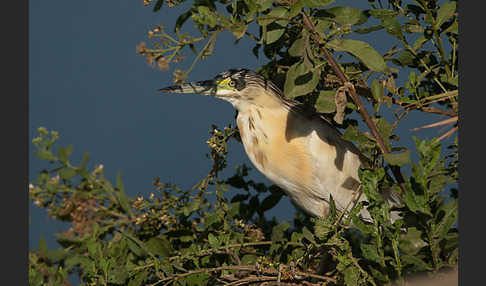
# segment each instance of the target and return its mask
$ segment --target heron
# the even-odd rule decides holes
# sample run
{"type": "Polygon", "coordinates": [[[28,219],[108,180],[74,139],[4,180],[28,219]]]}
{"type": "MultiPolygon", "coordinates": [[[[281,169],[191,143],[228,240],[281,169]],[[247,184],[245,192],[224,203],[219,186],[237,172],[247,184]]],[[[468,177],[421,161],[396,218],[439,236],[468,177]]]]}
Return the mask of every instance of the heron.
{"type": "MultiPolygon", "coordinates": [[[[318,112],[310,110],[298,101],[285,97],[280,89],[272,82],[256,72],[246,69],[230,69],[209,80],[200,81],[171,86],[160,89],[162,93],[208,95],[230,102],[238,112],[236,120],[242,143],[247,156],[256,169],[272,182],[281,188],[300,209],[309,214],[318,217],[325,217],[329,214],[331,195],[337,211],[346,213],[348,206],[368,200],[361,190],[358,170],[367,160],[353,143],[342,138],[342,134],[324,117],[318,112]]],[[[396,206],[401,200],[389,190],[387,194],[383,193],[384,200],[392,206],[396,206]]],[[[372,218],[366,207],[361,209],[359,215],[364,221],[372,222],[372,218]]],[[[398,213],[394,211],[390,217],[392,222],[398,218],[398,213]]]]}

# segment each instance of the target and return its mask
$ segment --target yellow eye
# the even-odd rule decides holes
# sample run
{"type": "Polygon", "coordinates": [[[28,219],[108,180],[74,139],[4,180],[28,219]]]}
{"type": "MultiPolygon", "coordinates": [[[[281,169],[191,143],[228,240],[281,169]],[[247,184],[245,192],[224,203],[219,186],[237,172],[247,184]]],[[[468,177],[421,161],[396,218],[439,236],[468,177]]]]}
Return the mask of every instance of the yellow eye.
{"type": "Polygon", "coordinates": [[[235,87],[236,84],[235,81],[232,80],[228,82],[228,86],[233,87],[235,87]]]}

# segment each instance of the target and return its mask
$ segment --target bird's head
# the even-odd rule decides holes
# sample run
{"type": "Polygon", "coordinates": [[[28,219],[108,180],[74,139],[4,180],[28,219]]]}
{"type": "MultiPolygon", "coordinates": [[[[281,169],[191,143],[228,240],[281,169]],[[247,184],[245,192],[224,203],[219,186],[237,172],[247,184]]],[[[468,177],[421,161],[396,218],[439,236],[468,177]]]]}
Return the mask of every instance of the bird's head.
{"type": "Polygon", "coordinates": [[[270,104],[274,101],[279,102],[282,98],[282,93],[275,84],[255,72],[245,69],[231,69],[231,70],[221,73],[212,79],[167,87],[159,90],[164,93],[187,94],[196,94],[209,95],[226,100],[231,103],[238,109],[243,108],[253,103],[264,104],[270,104]]]}

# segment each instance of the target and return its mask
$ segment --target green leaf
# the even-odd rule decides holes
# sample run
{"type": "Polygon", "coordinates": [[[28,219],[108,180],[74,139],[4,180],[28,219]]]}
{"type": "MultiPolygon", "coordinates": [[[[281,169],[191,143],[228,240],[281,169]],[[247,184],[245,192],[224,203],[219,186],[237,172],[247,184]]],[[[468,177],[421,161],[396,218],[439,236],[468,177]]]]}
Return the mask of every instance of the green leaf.
{"type": "Polygon", "coordinates": [[[74,254],[66,258],[65,262],[64,260],[64,265],[65,269],[69,271],[70,270],[74,267],[78,265],[84,266],[89,264],[91,261],[89,258],[83,255],[74,254]]]}
{"type": "Polygon", "coordinates": [[[194,238],[192,235],[182,235],[184,236],[180,236],[179,238],[181,242],[193,242],[194,238]]]}
{"type": "Polygon", "coordinates": [[[361,252],[362,250],[363,257],[367,259],[380,264],[382,263],[382,259],[379,254],[377,249],[376,245],[362,243],[360,246],[361,252]]]}
{"type": "Polygon", "coordinates": [[[354,32],[357,33],[362,34],[366,34],[371,32],[378,31],[384,28],[383,25],[379,24],[381,25],[372,26],[364,28],[355,29],[354,32]]]}
{"type": "Polygon", "coordinates": [[[311,8],[320,8],[329,5],[335,1],[333,0],[300,0],[301,3],[302,1],[303,6],[311,8]]]}
{"type": "Polygon", "coordinates": [[[319,92],[319,96],[316,101],[315,106],[316,110],[321,113],[331,113],[336,111],[336,106],[334,98],[336,91],[337,90],[325,90],[319,92]]]}
{"type": "Polygon", "coordinates": [[[359,269],[358,269],[354,266],[350,266],[346,268],[343,273],[344,275],[344,281],[346,286],[357,286],[359,285],[358,282],[360,275],[359,269]]]}
{"type": "Polygon", "coordinates": [[[338,6],[330,8],[323,10],[321,10],[316,13],[316,17],[325,16],[331,20],[341,25],[360,25],[366,21],[366,16],[360,9],[344,6],[338,6]]]}
{"type": "Polygon", "coordinates": [[[211,277],[209,273],[196,273],[198,274],[193,274],[186,277],[184,280],[187,284],[189,286],[194,286],[207,285],[207,280],[211,277]]]}
{"type": "Polygon", "coordinates": [[[273,0],[248,0],[257,4],[258,8],[257,12],[261,12],[269,8],[270,8],[273,3],[273,0]]]}
{"type": "Polygon", "coordinates": [[[44,238],[41,237],[39,240],[39,254],[41,254],[43,256],[47,256],[48,253],[47,244],[44,238]]]}
{"type": "Polygon", "coordinates": [[[304,54],[304,49],[305,39],[301,37],[295,40],[288,50],[289,55],[295,57],[302,57],[304,54]]]}
{"type": "Polygon", "coordinates": [[[333,220],[337,217],[337,211],[335,202],[333,198],[332,194],[330,194],[329,201],[329,209],[327,217],[328,219],[333,220]]]}
{"type": "Polygon", "coordinates": [[[405,40],[405,38],[403,35],[402,31],[402,27],[398,21],[399,20],[395,17],[386,17],[382,19],[382,24],[388,33],[396,37],[401,40],[405,40]]]}
{"type": "Polygon", "coordinates": [[[162,8],[164,1],[165,0],[158,0],[154,6],[153,8],[153,12],[157,12],[158,11],[162,8]]]}
{"type": "Polygon", "coordinates": [[[444,73],[445,74],[440,74],[440,80],[456,87],[458,87],[458,77],[457,73],[454,77],[449,77],[448,75],[444,73]]]}
{"type": "Polygon", "coordinates": [[[146,251],[145,251],[135,242],[132,239],[128,238],[127,237],[126,241],[129,248],[132,253],[139,257],[144,257],[147,255],[146,251]]]}
{"type": "Polygon", "coordinates": [[[279,241],[283,239],[284,237],[284,232],[290,225],[291,224],[285,221],[284,221],[279,224],[275,225],[272,229],[271,240],[274,241],[279,241]]]}
{"type": "Polygon", "coordinates": [[[79,167],[81,169],[85,169],[88,161],[89,159],[89,153],[87,152],[85,152],[83,156],[82,161],[79,167]]]}
{"type": "Polygon", "coordinates": [[[395,165],[400,166],[407,164],[410,162],[410,153],[408,149],[403,152],[399,153],[392,153],[384,154],[384,157],[385,161],[391,165],[395,165]]]}
{"type": "Polygon", "coordinates": [[[413,55],[410,51],[404,51],[397,57],[392,60],[393,62],[394,63],[401,66],[408,66],[413,64],[414,62],[415,57],[413,55]]]}
{"type": "Polygon", "coordinates": [[[52,152],[46,151],[38,150],[40,151],[35,152],[36,156],[41,159],[44,160],[52,161],[56,161],[57,159],[58,158],[51,153],[52,152]]]}
{"type": "Polygon", "coordinates": [[[304,237],[305,238],[310,242],[314,244],[316,244],[316,242],[314,238],[314,235],[307,229],[308,228],[304,226],[302,230],[302,233],[304,237]]]}
{"type": "Polygon", "coordinates": [[[417,51],[429,40],[426,37],[422,36],[418,38],[415,42],[413,46],[413,50],[416,51],[417,51]]]}
{"type": "Polygon", "coordinates": [[[403,35],[401,30],[401,26],[397,18],[398,12],[395,11],[390,9],[383,9],[379,8],[381,9],[376,9],[370,10],[370,15],[371,15],[376,18],[381,20],[383,26],[389,34],[393,35],[401,40],[405,39],[403,35]]]}
{"type": "Polygon", "coordinates": [[[109,262],[110,267],[107,269],[109,269],[108,274],[108,281],[110,284],[123,285],[128,278],[129,274],[126,270],[126,268],[122,265],[118,265],[114,259],[110,259],[109,262]]]}
{"type": "MultiPolygon", "coordinates": [[[[370,265],[368,265],[368,269],[369,268],[372,275],[374,279],[377,279],[381,281],[389,284],[390,280],[388,276],[383,274],[382,272],[376,269],[370,265]]],[[[381,285],[380,283],[379,285],[381,285]]]]}
{"type": "Polygon", "coordinates": [[[301,95],[305,95],[313,91],[317,85],[319,81],[320,77],[320,68],[313,71],[307,67],[303,61],[299,61],[301,62],[296,63],[290,67],[287,73],[285,82],[284,87],[284,92],[287,97],[294,98],[301,95]]]}
{"type": "Polygon", "coordinates": [[[367,43],[362,41],[349,39],[336,39],[328,43],[328,46],[332,48],[337,51],[345,51],[351,54],[357,58],[371,70],[378,72],[383,72],[386,68],[386,64],[382,56],[374,49],[367,43]]]}
{"type": "Polygon", "coordinates": [[[458,22],[457,20],[455,21],[447,28],[442,32],[444,33],[453,33],[457,35],[458,33],[458,22]]]}
{"type": "Polygon", "coordinates": [[[256,255],[250,254],[246,254],[242,257],[241,262],[244,265],[254,265],[256,262],[258,257],[256,255]]]}
{"type": "Polygon", "coordinates": [[[263,31],[266,44],[271,44],[277,41],[284,34],[288,21],[284,20],[277,20],[274,18],[286,18],[288,14],[288,10],[283,7],[279,6],[274,8],[267,14],[262,17],[257,21],[259,25],[263,26],[263,31]]]}
{"type": "Polygon", "coordinates": [[[377,102],[381,102],[383,98],[384,94],[384,88],[382,83],[375,79],[374,79],[372,83],[371,90],[373,96],[377,102]]]}
{"type": "Polygon", "coordinates": [[[174,29],[175,32],[178,32],[185,22],[191,17],[193,13],[193,9],[191,9],[183,13],[177,18],[174,29]]]}
{"type": "Polygon", "coordinates": [[[304,6],[304,0],[298,0],[297,2],[290,7],[289,14],[288,16],[291,18],[292,18],[298,15],[301,11],[304,6]]]}
{"type": "Polygon", "coordinates": [[[285,26],[283,26],[276,22],[268,24],[267,27],[267,31],[265,35],[265,41],[268,45],[273,43],[280,39],[280,38],[285,32],[285,26]]]}
{"type": "Polygon", "coordinates": [[[241,214],[242,210],[242,204],[238,201],[236,201],[231,203],[229,212],[230,217],[236,217],[241,214]]]}
{"type": "Polygon", "coordinates": [[[59,176],[63,179],[67,180],[71,178],[76,174],[75,170],[74,170],[70,168],[64,168],[59,171],[59,176]]]}
{"type": "Polygon", "coordinates": [[[274,22],[283,22],[288,23],[287,21],[279,20],[274,19],[277,18],[283,18],[287,17],[288,13],[287,9],[281,6],[279,6],[274,8],[267,14],[258,19],[257,22],[260,26],[264,26],[274,22]]]}
{"type": "Polygon", "coordinates": [[[158,237],[153,237],[148,240],[145,244],[145,245],[150,252],[156,255],[162,256],[163,257],[167,257],[171,255],[172,249],[170,241],[164,236],[156,236],[158,237]]]}
{"type": "Polygon", "coordinates": [[[99,254],[101,254],[101,242],[98,242],[94,240],[90,240],[86,245],[87,249],[89,254],[92,259],[96,259],[100,258],[99,254]]]}
{"type": "Polygon", "coordinates": [[[359,230],[365,234],[370,234],[374,232],[373,227],[369,225],[364,223],[359,217],[355,216],[353,216],[352,219],[353,225],[359,230]]]}
{"type": "Polygon", "coordinates": [[[326,19],[317,19],[317,24],[315,26],[317,32],[321,34],[328,30],[332,23],[332,22],[326,19]]]}
{"type": "Polygon", "coordinates": [[[389,138],[392,134],[392,127],[385,118],[381,117],[379,118],[374,118],[373,120],[375,123],[379,133],[382,137],[386,144],[387,148],[390,148],[389,142],[389,138]]]}
{"type": "Polygon", "coordinates": [[[236,22],[238,23],[231,24],[229,30],[230,28],[231,33],[238,39],[242,38],[245,34],[247,30],[248,26],[249,25],[242,23],[244,22],[236,22]]]}
{"type": "Polygon", "coordinates": [[[450,1],[452,2],[447,2],[442,5],[438,11],[435,23],[435,29],[439,29],[442,24],[444,23],[453,16],[456,10],[456,2],[450,1]]]}
{"type": "Polygon", "coordinates": [[[160,261],[162,263],[159,264],[160,268],[163,272],[164,273],[168,276],[173,274],[174,272],[175,265],[171,264],[168,258],[164,258],[160,259],[160,261]]]}
{"type": "Polygon", "coordinates": [[[403,254],[412,255],[412,256],[418,253],[421,249],[427,245],[427,243],[421,238],[422,234],[421,230],[420,232],[416,227],[408,227],[406,233],[401,235],[399,241],[399,247],[403,254]]]}
{"type": "Polygon", "coordinates": [[[420,158],[420,165],[424,173],[428,176],[437,166],[439,162],[440,158],[440,154],[441,146],[440,142],[433,139],[429,140],[424,140],[420,141],[417,137],[413,136],[420,158]]]}
{"type": "Polygon", "coordinates": [[[321,239],[325,239],[330,232],[332,231],[333,227],[333,223],[328,219],[322,218],[320,218],[316,220],[314,228],[315,228],[315,236],[321,239]]]}
{"type": "Polygon", "coordinates": [[[67,164],[68,158],[70,155],[72,151],[72,145],[69,146],[65,148],[61,147],[58,148],[58,155],[59,161],[60,161],[65,164],[67,164]]]}
{"type": "Polygon", "coordinates": [[[447,183],[452,181],[453,180],[449,177],[441,174],[437,174],[437,175],[430,177],[427,178],[429,179],[428,186],[428,192],[431,194],[436,194],[441,192],[445,187],[447,183]]]}
{"type": "Polygon", "coordinates": [[[208,236],[208,241],[211,247],[216,248],[220,246],[220,243],[216,237],[211,233],[209,233],[208,236]]]}
{"type": "Polygon", "coordinates": [[[398,14],[398,12],[390,9],[379,8],[377,9],[373,9],[369,11],[370,15],[378,19],[381,19],[385,17],[393,16],[397,16],[398,14]]]}
{"type": "Polygon", "coordinates": [[[221,221],[221,216],[217,213],[215,212],[206,217],[206,224],[208,227],[215,223],[217,223],[221,221]]]}
{"type": "Polygon", "coordinates": [[[414,269],[416,271],[427,271],[433,270],[433,268],[421,259],[415,256],[407,255],[401,255],[401,261],[406,265],[410,264],[415,266],[414,269]]]}
{"type": "Polygon", "coordinates": [[[123,210],[128,213],[128,214],[133,215],[132,211],[130,207],[129,200],[126,194],[125,190],[121,177],[121,173],[119,172],[117,173],[116,182],[116,186],[119,191],[118,198],[119,203],[123,210]]]}
{"type": "Polygon", "coordinates": [[[83,240],[77,237],[67,237],[60,234],[55,234],[57,238],[57,242],[64,247],[68,247],[71,245],[76,244],[80,244],[84,241],[83,240]]]}
{"type": "Polygon", "coordinates": [[[404,26],[404,28],[405,32],[410,33],[423,33],[424,31],[423,27],[419,24],[411,23],[406,23],[404,26]]]}
{"type": "Polygon", "coordinates": [[[368,137],[356,127],[351,125],[349,125],[346,129],[343,135],[343,139],[356,142],[359,144],[366,144],[370,141],[368,137]]]}
{"type": "Polygon", "coordinates": [[[403,197],[406,205],[412,212],[416,213],[419,211],[426,214],[431,215],[425,196],[424,191],[422,186],[416,182],[414,177],[410,177],[409,181],[406,182],[406,190],[403,197]]]}
{"type": "Polygon", "coordinates": [[[437,212],[437,216],[443,217],[440,221],[436,226],[434,233],[435,237],[441,240],[445,238],[448,232],[451,228],[453,224],[457,222],[458,216],[458,200],[452,200],[447,203],[441,206],[437,212]]]}
{"type": "Polygon", "coordinates": [[[365,193],[367,198],[372,199],[376,201],[381,201],[384,199],[379,192],[379,188],[380,182],[385,176],[385,171],[382,167],[374,170],[364,169],[358,169],[358,173],[362,183],[363,192],[365,193]]]}
{"type": "Polygon", "coordinates": [[[268,196],[261,202],[260,207],[263,212],[273,208],[274,206],[278,204],[278,203],[281,199],[284,193],[282,192],[274,192],[268,196]]]}

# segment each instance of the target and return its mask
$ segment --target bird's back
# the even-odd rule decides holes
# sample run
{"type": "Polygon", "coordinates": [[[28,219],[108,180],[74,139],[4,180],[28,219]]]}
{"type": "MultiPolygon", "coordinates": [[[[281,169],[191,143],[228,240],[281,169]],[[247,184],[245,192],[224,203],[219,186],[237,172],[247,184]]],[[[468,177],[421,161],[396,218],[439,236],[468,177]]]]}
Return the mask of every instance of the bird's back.
{"type": "MultiPolygon", "coordinates": [[[[357,149],[351,142],[342,139],[338,131],[318,116],[308,116],[298,111],[277,106],[269,107],[261,106],[239,112],[237,121],[245,150],[253,164],[269,179],[284,190],[302,209],[316,216],[326,216],[328,212],[328,204],[331,194],[338,210],[343,210],[354,195],[359,186],[358,169],[361,163],[357,149]]],[[[361,196],[362,201],[365,196],[361,196]]]]}

